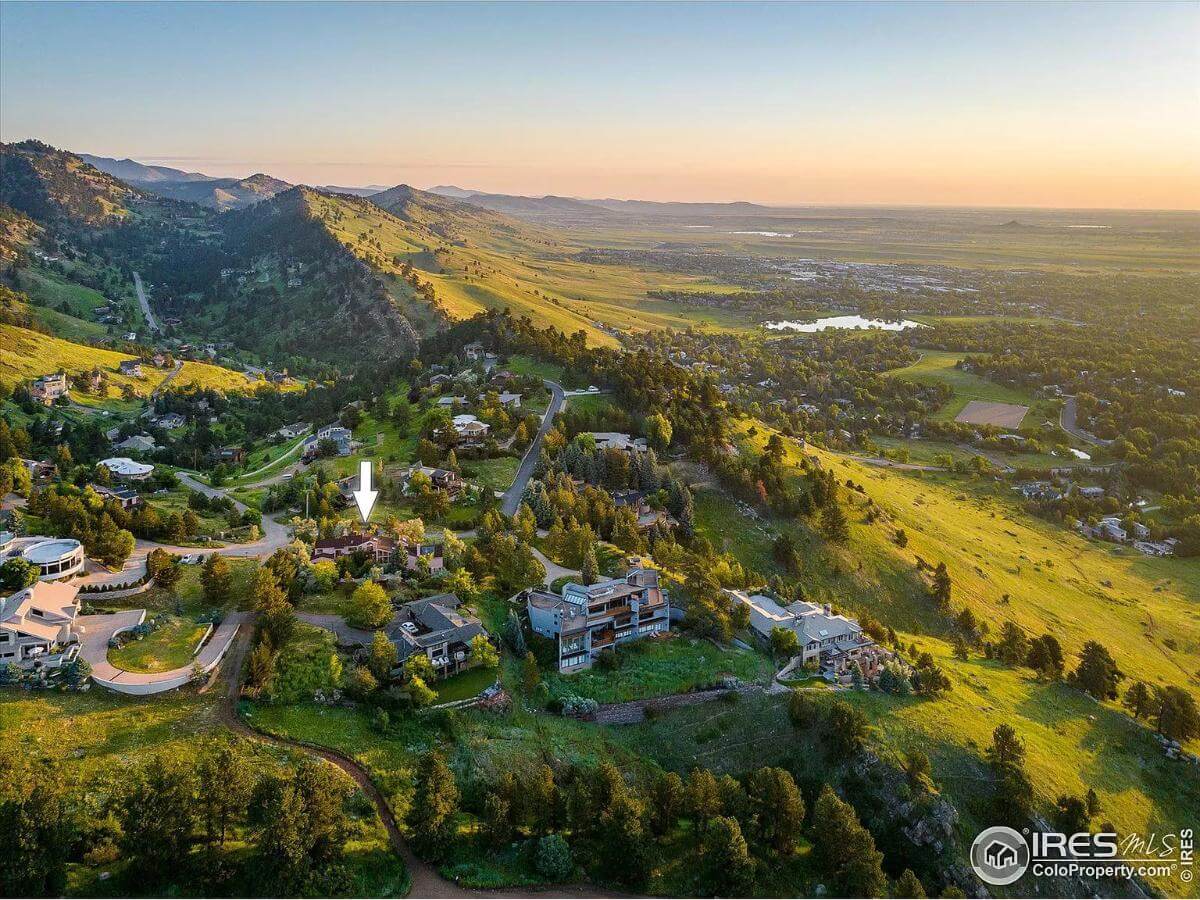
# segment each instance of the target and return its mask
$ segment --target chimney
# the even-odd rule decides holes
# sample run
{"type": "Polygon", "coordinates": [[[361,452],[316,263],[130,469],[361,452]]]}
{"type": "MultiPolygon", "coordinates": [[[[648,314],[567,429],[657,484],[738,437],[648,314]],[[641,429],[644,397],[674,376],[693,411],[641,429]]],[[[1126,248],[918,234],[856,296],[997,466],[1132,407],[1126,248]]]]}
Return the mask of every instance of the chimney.
{"type": "Polygon", "coordinates": [[[823,607],[824,614],[828,616],[832,615],[832,611],[831,604],[825,603],[823,607]]]}

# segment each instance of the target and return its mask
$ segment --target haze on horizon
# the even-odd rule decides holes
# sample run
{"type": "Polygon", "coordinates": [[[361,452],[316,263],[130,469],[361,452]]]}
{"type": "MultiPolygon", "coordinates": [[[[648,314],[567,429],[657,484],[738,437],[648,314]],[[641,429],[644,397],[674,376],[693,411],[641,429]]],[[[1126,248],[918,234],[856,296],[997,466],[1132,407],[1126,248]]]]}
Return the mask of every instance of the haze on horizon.
{"type": "Polygon", "coordinates": [[[66,149],[227,176],[263,171],[292,182],[341,185],[448,184],[501,193],[771,203],[1200,209],[1200,3],[956,4],[446,4],[145,4],[0,3],[0,138],[8,142],[33,137],[66,149]]]}

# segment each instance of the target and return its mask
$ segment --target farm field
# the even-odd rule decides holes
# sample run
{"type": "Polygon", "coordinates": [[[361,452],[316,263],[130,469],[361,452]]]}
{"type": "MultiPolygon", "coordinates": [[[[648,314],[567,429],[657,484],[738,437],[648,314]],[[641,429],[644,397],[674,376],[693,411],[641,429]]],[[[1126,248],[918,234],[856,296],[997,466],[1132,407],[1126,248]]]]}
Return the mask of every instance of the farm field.
{"type": "Polygon", "coordinates": [[[954,366],[970,354],[949,351],[923,350],[921,359],[910,366],[886,372],[889,376],[927,384],[934,383],[945,383],[955,392],[952,398],[933,418],[943,421],[954,420],[971,400],[1027,406],[1029,411],[1024,418],[1024,424],[1036,427],[1045,417],[1057,422],[1057,412],[1050,412],[1052,405],[1047,401],[1035,402],[1034,398],[1021,391],[991,382],[972,373],[959,370],[954,366]]]}

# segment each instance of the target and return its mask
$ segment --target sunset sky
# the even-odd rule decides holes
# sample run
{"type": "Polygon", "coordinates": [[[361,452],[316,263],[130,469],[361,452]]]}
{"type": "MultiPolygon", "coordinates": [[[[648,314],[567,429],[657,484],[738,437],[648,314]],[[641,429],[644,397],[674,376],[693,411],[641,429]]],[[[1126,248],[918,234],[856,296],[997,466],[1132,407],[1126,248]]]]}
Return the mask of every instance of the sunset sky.
{"type": "Polygon", "coordinates": [[[451,184],[497,192],[678,200],[750,200],[769,203],[925,204],[1169,208],[1200,208],[1200,3],[1008,4],[409,5],[27,4],[0,3],[0,135],[6,142],[33,136],[60,147],[226,176],[264,171],[293,182],[342,185],[451,184]]]}

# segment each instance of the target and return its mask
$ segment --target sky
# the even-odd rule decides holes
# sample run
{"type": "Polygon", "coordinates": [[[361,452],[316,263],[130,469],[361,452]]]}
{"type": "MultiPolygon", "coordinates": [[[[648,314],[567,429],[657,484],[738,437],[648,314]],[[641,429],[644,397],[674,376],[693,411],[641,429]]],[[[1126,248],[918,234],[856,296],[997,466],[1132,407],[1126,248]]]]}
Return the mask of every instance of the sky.
{"type": "Polygon", "coordinates": [[[266,172],[289,181],[348,186],[449,184],[501,193],[777,203],[1160,208],[1200,209],[1200,2],[1183,3],[509,4],[222,4],[0,3],[0,140],[38,138],[61,148],[228,176],[266,172]]]}

